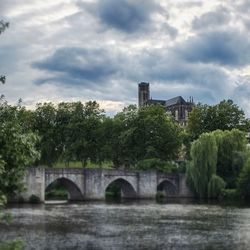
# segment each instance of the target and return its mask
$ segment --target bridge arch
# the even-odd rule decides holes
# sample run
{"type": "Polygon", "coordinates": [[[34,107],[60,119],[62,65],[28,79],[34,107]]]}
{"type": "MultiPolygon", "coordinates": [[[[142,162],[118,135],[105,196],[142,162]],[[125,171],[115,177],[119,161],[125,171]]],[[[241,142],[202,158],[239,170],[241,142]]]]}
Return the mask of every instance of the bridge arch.
{"type": "Polygon", "coordinates": [[[74,201],[78,201],[83,200],[83,196],[81,191],[77,184],[68,178],[62,177],[60,177],[53,180],[53,181],[47,184],[45,188],[45,192],[50,190],[51,187],[52,189],[53,184],[57,183],[62,186],[67,190],[68,194],[68,200],[74,201]]]}
{"type": "Polygon", "coordinates": [[[115,186],[119,189],[120,195],[123,198],[135,198],[137,197],[137,193],[135,187],[127,180],[123,178],[116,178],[116,179],[109,182],[106,186],[104,190],[105,194],[110,187],[115,186]]]}
{"type": "Polygon", "coordinates": [[[163,192],[166,197],[174,197],[178,196],[178,189],[175,184],[171,181],[167,179],[164,179],[164,180],[160,182],[157,186],[157,192],[163,192]]]}

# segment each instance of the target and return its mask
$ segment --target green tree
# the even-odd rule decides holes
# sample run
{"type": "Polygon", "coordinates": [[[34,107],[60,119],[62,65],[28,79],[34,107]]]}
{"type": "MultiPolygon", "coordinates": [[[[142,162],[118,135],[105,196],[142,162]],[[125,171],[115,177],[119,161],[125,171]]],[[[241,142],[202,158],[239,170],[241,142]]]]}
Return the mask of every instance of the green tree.
{"type": "Polygon", "coordinates": [[[250,157],[248,157],[247,161],[246,161],[242,170],[239,176],[238,183],[238,190],[241,195],[246,199],[249,199],[250,197],[250,157]]]}
{"type": "Polygon", "coordinates": [[[38,137],[33,133],[28,132],[24,134],[19,124],[16,124],[12,122],[5,122],[0,124],[0,154],[5,164],[4,169],[0,177],[0,183],[1,189],[4,194],[13,195],[22,189],[22,180],[26,166],[32,163],[39,157],[39,153],[36,149],[36,144],[38,141],[38,137]]]}
{"type": "Polygon", "coordinates": [[[224,180],[220,177],[216,175],[212,175],[212,176],[208,184],[208,198],[218,198],[224,188],[225,188],[226,184],[224,180]]]}
{"type": "Polygon", "coordinates": [[[100,141],[101,135],[102,130],[101,129],[104,117],[103,111],[104,110],[100,109],[98,102],[92,101],[84,103],[84,105],[80,102],[64,104],[59,105],[57,117],[61,124],[58,124],[58,128],[62,135],[63,141],[63,145],[62,158],[66,161],[81,161],[84,168],[86,166],[88,160],[95,162],[101,161],[101,155],[100,151],[101,147],[100,141]],[[64,116],[64,122],[62,119],[64,116]]]}
{"type": "Polygon", "coordinates": [[[218,129],[223,130],[231,130],[235,128],[242,130],[247,130],[249,126],[249,123],[245,117],[244,112],[235,104],[234,104],[232,100],[222,100],[219,104],[212,106],[199,104],[195,106],[189,117],[188,130],[191,135],[194,139],[198,138],[202,133],[206,132],[210,132],[218,129]]]}
{"type": "Polygon", "coordinates": [[[214,135],[209,133],[203,133],[197,140],[192,143],[191,150],[191,162],[187,170],[187,175],[188,181],[193,188],[197,195],[201,198],[208,198],[208,187],[212,176],[216,175],[217,153],[218,149],[214,135]]]}
{"type": "Polygon", "coordinates": [[[55,106],[51,103],[44,103],[42,104],[38,103],[36,109],[33,113],[33,130],[38,132],[39,136],[40,136],[39,149],[41,153],[41,157],[37,163],[40,164],[44,164],[50,166],[57,161],[61,153],[60,151],[59,142],[57,131],[56,116],[57,114],[55,106]]]}
{"type": "Polygon", "coordinates": [[[227,188],[236,188],[237,179],[242,168],[246,157],[246,149],[247,141],[245,135],[245,133],[237,129],[233,129],[230,131],[226,130],[226,131],[217,130],[213,132],[214,137],[215,136],[218,148],[217,165],[217,175],[221,177],[225,180],[227,184],[227,188]]]}
{"type": "Polygon", "coordinates": [[[117,136],[118,140],[115,144],[118,149],[119,147],[120,156],[118,157],[123,164],[123,165],[128,166],[134,165],[139,161],[154,158],[164,160],[170,160],[176,157],[182,143],[182,132],[179,126],[173,122],[171,118],[166,113],[163,107],[156,105],[154,106],[145,107],[137,110],[135,106],[130,106],[124,109],[123,112],[117,114],[114,119],[118,134],[117,136]]]}

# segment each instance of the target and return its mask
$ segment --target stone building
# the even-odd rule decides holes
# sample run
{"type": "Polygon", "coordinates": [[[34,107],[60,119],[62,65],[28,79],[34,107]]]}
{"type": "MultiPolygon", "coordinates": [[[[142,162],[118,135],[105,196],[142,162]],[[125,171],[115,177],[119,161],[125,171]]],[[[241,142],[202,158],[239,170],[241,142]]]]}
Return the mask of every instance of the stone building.
{"type": "Polygon", "coordinates": [[[194,105],[193,98],[191,98],[187,101],[184,100],[183,97],[179,96],[173,98],[168,100],[164,100],[152,99],[152,97],[150,97],[150,84],[145,82],[142,82],[138,84],[138,106],[141,107],[149,105],[154,105],[159,104],[165,107],[167,113],[169,113],[179,124],[184,126],[187,124],[189,113],[191,112],[194,105]]]}

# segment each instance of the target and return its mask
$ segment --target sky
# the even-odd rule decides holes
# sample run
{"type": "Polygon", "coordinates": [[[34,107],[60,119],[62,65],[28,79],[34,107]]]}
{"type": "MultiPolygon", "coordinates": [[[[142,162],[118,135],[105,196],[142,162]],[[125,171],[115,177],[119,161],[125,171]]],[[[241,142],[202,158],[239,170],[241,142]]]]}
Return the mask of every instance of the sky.
{"type": "Polygon", "coordinates": [[[150,82],[151,96],[155,99],[168,99],[180,95],[187,99],[192,95],[195,102],[215,104],[224,99],[232,99],[250,118],[250,0],[135,0],[0,0],[0,20],[4,20],[10,23],[10,28],[0,35],[0,74],[6,75],[7,79],[6,84],[1,86],[0,94],[4,94],[7,101],[12,104],[17,104],[19,97],[28,108],[34,108],[37,102],[83,101],[96,100],[108,114],[113,114],[130,104],[137,104],[138,82],[150,82]]]}

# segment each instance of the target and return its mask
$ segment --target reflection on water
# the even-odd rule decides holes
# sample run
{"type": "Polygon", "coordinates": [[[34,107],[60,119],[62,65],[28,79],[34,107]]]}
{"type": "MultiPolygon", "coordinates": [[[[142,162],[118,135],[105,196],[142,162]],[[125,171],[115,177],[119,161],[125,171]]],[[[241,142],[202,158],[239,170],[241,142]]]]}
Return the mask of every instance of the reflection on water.
{"type": "Polygon", "coordinates": [[[159,204],[152,202],[132,202],[116,204],[112,203],[88,203],[66,204],[49,204],[33,206],[27,205],[10,207],[8,210],[13,216],[13,222],[9,225],[0,224],[0,242],[19,238],[23,240],[25,245],[25,249],[87,249],[92,250],[111,249],[115,250],[126,249],[207,249],[250,249],[250,208],[245,207],[241,208],[234,206],[223,206],[207,204],[196,204],[188,202],[182,200],[164,204],[159,204]]]}

